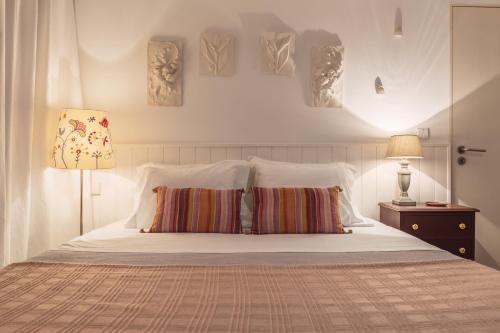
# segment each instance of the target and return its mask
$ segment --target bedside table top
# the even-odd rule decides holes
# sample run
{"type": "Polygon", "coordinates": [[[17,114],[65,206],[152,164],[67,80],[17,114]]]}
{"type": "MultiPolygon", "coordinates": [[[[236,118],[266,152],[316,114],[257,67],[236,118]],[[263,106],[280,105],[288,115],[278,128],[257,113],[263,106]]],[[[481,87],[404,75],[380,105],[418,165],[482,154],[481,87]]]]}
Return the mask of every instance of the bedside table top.
{"type": "Polygon", "coordinates": [[[379,206],[395,211],[400,212],[415,212],[430,211],[441,212],[439,211],[448,212],[479,212],[479,210],[475,208],[464,206],[453,204],[449,204],[446,206],[442,207],[426,206],[425,203],[419,203],[415,206],[400,206],[387,202],[379,203],[379,206]]]}

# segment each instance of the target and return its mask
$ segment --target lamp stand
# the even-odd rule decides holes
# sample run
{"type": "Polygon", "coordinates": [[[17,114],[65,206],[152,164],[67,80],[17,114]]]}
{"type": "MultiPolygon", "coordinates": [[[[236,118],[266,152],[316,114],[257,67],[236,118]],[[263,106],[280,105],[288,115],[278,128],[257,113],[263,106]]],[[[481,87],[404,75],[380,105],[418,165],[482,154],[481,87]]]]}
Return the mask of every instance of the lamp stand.
{"type": "Polygon", "coordinates": [[[83,169],[80,169],[80,236],[83,235],[83,169]]]}
{"type": "Polygon", "coordinates": [[[400,194],[399,198],[392,201],[393,204],[401,206],[415,206],[416,202],[409,198],[408,194],[408,190],[410,186],[411,176],[411,172],[408,167],[410,163],[407,159],[402,159],[400,162],[400,168],[398,171],[398,182],[400,190],[400,194]]]}

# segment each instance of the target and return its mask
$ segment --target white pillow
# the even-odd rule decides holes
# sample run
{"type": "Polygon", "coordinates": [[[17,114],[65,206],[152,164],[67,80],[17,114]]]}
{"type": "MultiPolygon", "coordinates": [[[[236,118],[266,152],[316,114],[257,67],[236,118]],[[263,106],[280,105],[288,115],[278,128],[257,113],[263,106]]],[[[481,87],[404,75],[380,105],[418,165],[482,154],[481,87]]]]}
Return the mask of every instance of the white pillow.
{"type": "Polygon", "coordinates": [[[254,178],[253,181],[254,186],[261,187],[327,187],[340,186],[343,190],[340,196],[341,216],[341,220],[344,226],[368,226],[373,224],[366,222],[361,214],[352,201],[352,189],[355,179],[355,171],[354,167],[346,163],[311,164],[280,162],[266,160],[256,157],[251,157],[249,160],[251,164],[254,178]]]}
{"type": "Polygon", "coordinates": [[[133,213],[125,222],[125,226],[129,228],[149,228],[153,220],[156,207],[156,196],[152,190],[158,186],[167,186],[177,188],[198,188],[221,189],[245,189],[247,185],[250,168],[249,162],[236,160],[228,160],[210,164],[188,165],[173,165],[154,163],[148,163],[138,167],[139,179],[137,186],[136,198],[133,213]]]}

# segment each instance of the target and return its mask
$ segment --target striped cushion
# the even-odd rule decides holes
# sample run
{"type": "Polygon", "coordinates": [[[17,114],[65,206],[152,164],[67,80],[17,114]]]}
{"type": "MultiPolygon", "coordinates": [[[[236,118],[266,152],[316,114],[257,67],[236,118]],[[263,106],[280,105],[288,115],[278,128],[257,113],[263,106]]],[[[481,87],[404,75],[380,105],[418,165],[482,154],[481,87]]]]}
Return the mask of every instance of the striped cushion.
{"type": "Polygon", "coordinates": [[[341,191],[340,187],[326,188],[269,188],[253,187],[253,219],[252,232],[258,234],[297,233],[345,233],[340,219],[339,195],[341,191]]]}
{"type": "Polygon", "coordinates": [[[231,190],[223,190],[192,188],[178,188],[158,187],[153,190],[157,193],[157,206],[152,225],[149,231],[154,233],[167,232],[219,233],[240,233],[241,229],[240,209],[243,189],[231,190]]]}

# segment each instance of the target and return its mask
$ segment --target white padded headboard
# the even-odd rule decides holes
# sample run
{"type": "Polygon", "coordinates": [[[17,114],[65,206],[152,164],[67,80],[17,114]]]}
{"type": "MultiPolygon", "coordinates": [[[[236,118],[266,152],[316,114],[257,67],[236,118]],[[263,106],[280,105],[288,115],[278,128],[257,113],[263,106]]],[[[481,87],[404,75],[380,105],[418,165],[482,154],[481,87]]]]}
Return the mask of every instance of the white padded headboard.
{"type": "MultiPolygon", "coordinates": [[[[208,163],[226,159],[244,159],[253,155],[272,160],[296,162],[327,162],[342,161],[354,165],[358,172],[354,190],[354,199],[361,212],[366,216],[378,219],[378,202],[389,201],[397,195],[397,161],[385,159],[386,144],[368,143],[336,143],[334,144],[114,144],[118,167],[108,171],[93,172],[91,182],[93,195],[91,201],[93,216],[88,227],[99,227],[126,217],[132,206],[132,192],[136,176],[135,167],[147,162],[161,162],[175,164],[208,163]]],[[[431,200],[450,201],[450,160],[449,145],[441,144],[428,144],[423,147],[424,159],[411,161],[412,180],[409,192],[411,197],[418,201],[427,201],[431,200]]]]}

